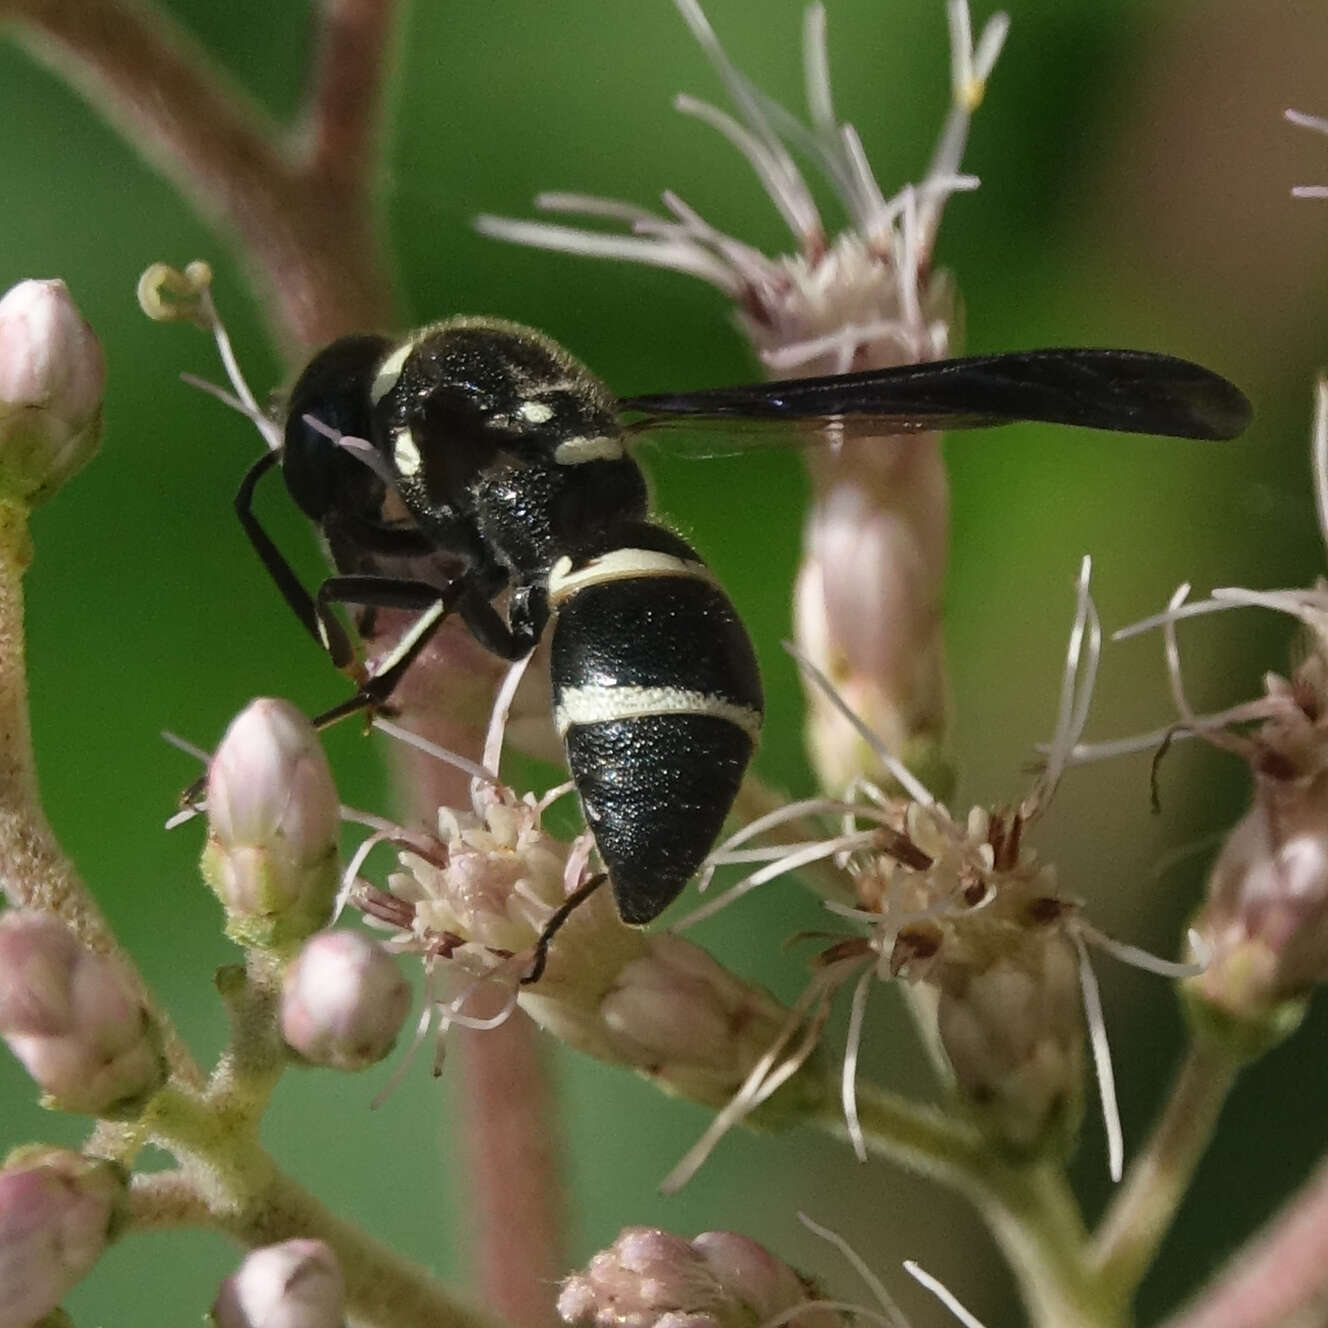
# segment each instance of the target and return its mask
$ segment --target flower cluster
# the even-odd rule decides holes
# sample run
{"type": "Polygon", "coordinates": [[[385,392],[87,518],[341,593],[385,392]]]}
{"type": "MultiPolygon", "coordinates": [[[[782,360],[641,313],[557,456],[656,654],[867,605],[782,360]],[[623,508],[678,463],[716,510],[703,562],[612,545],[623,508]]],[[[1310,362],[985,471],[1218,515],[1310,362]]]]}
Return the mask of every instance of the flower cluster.
{"type": "MultiPolygon", "coordinates": [[[[1287,1035],[1299,1021],[1310,989],[1328,978],[1328,582],[1320,580],[1310,587],[1266,591],[1237,587],[1216,588],[1209,599],[1188,602],[1189,586],[1181,586],[1165,612],[1122,630],[1120,637],[1161,626],[1164,630],[1167,667],[1180,719],[1170,732],[1198,736],[1247,760],[1255,783],[1251,806],[1227,837],[1210,873],[1206,898],[1192,924],[1209,960],[1204,971],[1186,983],[1190,1011],[1200,1029],[1241,1055],[1254,1054],[1287,1035]],[[1305,628],[1301,659],[1288,677],[1267,674],[1264,695],[1214,715],[1195,715],[1186,697],[1177,632],[1179,620],[1242,607],[1262,607],[1293,616],[1305,628]]],[[[1321,530],[1328,548],[1328,381],[1320,380],[1316,392],[1312,469],[1321,530]]],[[[1130,743],[1112,744],[1112,752],[1156,740],[1152,733],[1130,743]]]]}
{"type": "Polygon", "coordinates": [[[564,1281],[556,1307],[565,1323],[582,1328],[739,1328],[757,1328],[774,1320],[801,1328],[841,1328],[842,1316],[818,1305],[815,1289],[809,1282],[750,1238],[731,1232],[705,1232],[689,1241],[654,1228],[626,1227],[611,1247],[595,1255],[585,1270],[564,1281]]]}
{"type": "Polygon", "coordinates": [[[877,958],[876,971],[928,988],[935,995],[937,1032],[963,1098],[982,1118],[985,1130],[1016,1151],[1068,1150],[1078,1124],[1082,1094],[1084,1027],[1079,1004],[1079,956],[1070,932],[1077,909],[1060,891],[1053,867],[1042,862],[1023,837],[1028,818],[1024,811],[994,812],[975,807],[960,825],[940,806],[912,802],[889,807],[882,825],[882,851],[865,856],[855,871],[861,919],[871,918],[868,946],[877,958]]]}
{"type": "MultiPolygon", "coordinates": [[[[943,358],[952,349],[956,299],[949,277],[931,266],[943,206],[952,194],[978,185],[960,170],[972,113],[981,101],[1009,25],[1004,13],[993,16],[974,44],[967,0],[949,0],[952,106],[926,173],[887,199],[874,177],[856,129],[836,118],[831,92],[824,8],[811,6],[803,33],[808,125],[763,94],[728,57],[696,0],[675,2],[718,75],[738,116],[682,95],[675,106],[715,128],[746,158],[793,235],[797,252],[771,258],[711,225],[671,191],[663,193],[664,215],[628,203],[571,193],[545,193],[535,200],[539,208],[619,223],[630,235],[483,215],[477,227],[494,238],[582,255],[643,262],[698,276],[732,299],[738,325],[770,374],[808,376],[943,358]],[[807,156],[831,182],[850,224],[832,239],[791,153],[807,156]]],[[[944,747],[947,706],[940,605],[948,555],[949,487],[936,435],[901,439],[883,425],[878,436],[845,438],[809,457],[814,490],[793,604],[797,641],[887,748],[932,786],[945,792],[953,779],[944,747]]],[[[837,794],[863,773],[882,781],[889,778],[872,749],[815,688],[808,690],[808,749],[823,787],[837,794]]]]}
{"type": "Polygon", "coordinates": [[[436,835],[401,832],[398,865],[382,889],[359,880],[349,897],[369,918],[392,930],[391,949],[423,955],[443,1024],[469,1021],[465,1007],[479,985],[497,981],[537,1023],[566,1043],[606,1061],[632,1067],[674,1093],[717,1105],[727,1101],[777,1034],[786,1013],[767,993],[733,976],[699,947],[666,933],[647,935],[621,922],[608,889],[596,891],[570,911],[549,948],[547,967],[537,982],[521,985],[537,941],[566,899],[587,882],[591,842],[586,834],[569,846],[542,828],[544,801],[498,784],[477,784],[472,810],[439,809],[436,835]]]}
{"type": "Polygon", "coordinates": [[[924,995],[926,1014],[963,1107],[986,1136],[1014,1157],[1064,1154],[1073,1142],[1080,1116],[1086,1038],[1091,1041],[1107,1123],[1111,1173],[1118,1178],[1124,1161],[1101,1011],[1084,943],[1090,942],[1129,962],[1172,977],[1195,977],[1204,964],[1173,964],[1114,941],[1094,929],[1026,839],[1026,830],[1048,806],[1086,726],[1101,646],[1101,622],[1089,591],[1090,561],[1085,558],[1078,582],[1077,607],[1066,656],[1057,723],[1041,775],[1020,805],[1006,809],[975,808],[960,822],[890,753],[811,660],[798,656],[811,680],[878,755],[908,796],[888,795],[864,779],[857,783],[862,796],[854,801],[811,800],[771,814],[731,837],[712,854],[712,864],[763,859],[762,865],[692,917],[709,914],[748,890],[779,875],[831,857],[853,885],[853,904],[827,901],[829,911],[863,929],[826,947],[804,998],[739,1093],[666,1184],[673,1185],[690,1175],[729,1126],[751,1109],[820,1035],[833,991],[855,981],[842,1091],[845,1120],[860,1156],[867,1155],[857,1116],[855,1075],[868,993],[874,980],[902,980],[924,995]],[[747,848],[754,835],[817,814],[842,816],[840,833],[793,847],[747,848]]]}

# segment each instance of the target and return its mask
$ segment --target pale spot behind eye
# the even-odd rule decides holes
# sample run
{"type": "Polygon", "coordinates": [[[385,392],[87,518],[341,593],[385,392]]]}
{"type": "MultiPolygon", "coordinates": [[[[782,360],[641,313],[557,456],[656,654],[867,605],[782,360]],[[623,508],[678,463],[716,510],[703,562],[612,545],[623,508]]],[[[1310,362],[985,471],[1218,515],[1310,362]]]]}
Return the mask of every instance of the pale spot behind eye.
{"type": "Polygon", "coordinates": [[[520,418],[528,423],[537,424],[545,423],[553,417],[554,411],[552,407],[546,403],[530,400],[522,403],[517,412],[520,418]]]}
{"type": "Polygon", "coordinates": [[[407,477],[415,475],[421,468],[422,458],[418,447],[409,428],[404,428],[395,435],[393,447],[393,458],[396,468],[401,475],[407,477]]]}
{"type": "Polygon", "coordinates": [[[575,465],[597,460],[616,460],[625,455],[621,439],[607,435],[588,437],[578,435],[566,438],[555,448],[554,457],[556,464],[575,465]]]}
{"type": "Polygon", "coordinates": [[[370,392],[371,403],[375,405],[392,390],[400,376],[404,364],[414,348],[413,341],[407,340],[400,345],[382,362],[377,371],[370,392]]]}

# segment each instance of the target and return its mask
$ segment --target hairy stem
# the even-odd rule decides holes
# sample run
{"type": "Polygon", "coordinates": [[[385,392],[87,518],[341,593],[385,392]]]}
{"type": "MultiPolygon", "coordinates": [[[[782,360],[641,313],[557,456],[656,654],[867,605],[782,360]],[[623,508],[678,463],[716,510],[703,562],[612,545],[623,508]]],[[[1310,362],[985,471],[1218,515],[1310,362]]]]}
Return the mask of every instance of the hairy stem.
{"type": "Polygon", "coordinates": [[[355,1322],[374,1328],[488,1328],[489,1321],[459,1304],[427,1273],[329,1210],[280,1169],[258,1140],[257,1123],[214,1108],[200,1095],[167,1089],[154,1100],[147,1123],[155,1142],[178,1157],[181,1167],[169,1184],[162,1180],[156,1190],[144,1183],[131,1211],[142,1210],[146,1225],[153,1225],[152,1198],[161,1200],[164,1211],[216,1227],[250,1248],[298,1237],[324,1239],[335,1251],[346,1281],[348,1313],[355,1322]]]}
{"type": "MultiPolygon", "coordinates": [[[[207,55],[169,16],[131,0],[0,0],[0,15],[32,53],[67,79],[208,217],[231,233],[280,343],[291,360],[345,332],[391,324],[393,306],[372,199],[385,75],[397,7],[395,0],[322,0],[318,55],[300,125],[287,135],[219,71],[207,55]]],[[[559,1233],[566,1225],[552,1165],[511,1165],[510,1151],[481,1136],[470,1149],[477,1172],[486,1159],[505,1159],[471,1179],[488,1201],[481,1266],[491,1270],[485,1289],[495,1304],[511,1303],[516,1320],[531,1328],[547,1320],[551,1280],[561,1268],[559,1233]],[[509,1235],[526,1232],[522,1257],[512,1261],[509,1235]]],[[[524,1020],[508,1036],[476,1048],[475,1057],[495,1060],[495,1069],[465,1081],[472,1100],[467,1115],[479,1131],[500,1120],[507,1145],[524,1138],[521,1158],[549,1155],[548,1095],[524,1020]],[[519,1096],[493,1099],[504,1078],[495,1070],[501,1056],[525,1086],[519,1096]]],[[[409,780],[412,808],[430,821],[451,790],[435,767],[424,780],[409,780]]],[[[452,737],[441,708],[428,729],[447,744],[452,737]]]]}
{"type": "MultiPolygon", "coordinates": [[[[1002,1159],[982,1135],[933,1108],[923,1108],[860,1080],[858,1087],[858,1109],[867,1144],[872,1153],[955,1187],[969,1197],[983,1215],[1016,1274],[1031,1321],[1046,1328],[1117,1328],[1128,1321],[1127,1306],[1087,1265],[1086,1234],[1077,1205],[1060,1169],[1044,1164],[1016,1165],[1002,1159]]],[[[827,1107],[821,1121],[836,1133],[845,1133],[836,1105],[827,1107]]]]}
{"type": "MultiPolygon", "coordinates": [[[[501,1028],[471,1033],[456,1029],[467,1169],[466,1184],[475,1212],[477,1290],[483,1303],[521,1328],[546,1328],[553,1320],[553,1289],[567,1268],[563,1236],[569,1225],[558,1163],[562,1143],[546,1064],[540,1053],[539,1032],[519,1009],[501,1028]]],[[[455,667],[423,671],[403,684],[402,706],[411,726],[445,748],[479,759],[490,689],[475,684],[492,661],[474,658],[479,648],[445,629],[438,647],[455,667]],[[435,690],[439,677],[468,679],[476,694],[468,699],[453,695],[449,706],[435,690]]],[[[469,780],[453,768],[421,754],[408,754],[398,765],[399,796],[425,825],[435,823],[439,806],[468,806],[469,780]]]]}
{"type": "Polygon", "coordinates": [[[133,1232],[207,1226],[209,1214],[198,1189],[184,1171],[173,1170],[162,1172],[135,1175],[131,1178],[129,1198],[129,1228],[133,1232]]]}
{"type": "Polygon", "coordinates": [[[378,164],[378,145],[388,50],[393,36],[397,0],[322,0],[319,45],[297,141],[302,141],[306,170],[352,193],[362,190],[378,164]]]}
{"type": "Polygon", "coordinates": [[[554,1290],[567,1269],[563,1216],[565,1203],[559,1165],[557,1114],[534,1023],[519,1010],[499,1028],[481,1031],[458,1030],[465,1083],[466,1143],[469,1176],[475,1187],[474,1223],[478,1261],[476,1288],[489,1310],[520,1328],[546,1328],[558,1322],[554,1309],[554,1290]]]}
{"type": "Polygon", "coordinates": [[[236,1113],[256,1122],[264,1111],[287,1061],[287,1052],[278,1032],[278,1010],[281,982],[279,965],[272,956],[252,950],[243,969],[238,966],[222,969],[217,976],[217,987],[227,1007],[232,1031],[230,1044],[218,1063],[208,1087],[210,1101],[219,1109],[236,1113]]]}
{"type": "Polygon", "coordinates": [[[1214,1131],[1223,1104],[1238,1071],[1240,1062],[1210,1042],[1193,1046],[1186,1057],[1165,1108],[1145,1149],[1136,1157],[1096,1233],[1091,1252],[1092,1262],[1104,1278],[1126,1292],[1132,1292],[1146,1273],[1190,1183],[1199,1160],[1214,1131]]]}
{"type": "Polygon", "coordinates": [[[22,577],[32,557],[25,509],[8,502],[0,503],[0,883],[11,906],[39,909],[58,915],[86,946],[116,958],[145,1009],[161,1031],[171,1071],[189,1085],[202,1083],[201,1073],[141,975],[121,948],[92,894],[60,848],[41,807],[32,748],[27,696],[22,577]]]}

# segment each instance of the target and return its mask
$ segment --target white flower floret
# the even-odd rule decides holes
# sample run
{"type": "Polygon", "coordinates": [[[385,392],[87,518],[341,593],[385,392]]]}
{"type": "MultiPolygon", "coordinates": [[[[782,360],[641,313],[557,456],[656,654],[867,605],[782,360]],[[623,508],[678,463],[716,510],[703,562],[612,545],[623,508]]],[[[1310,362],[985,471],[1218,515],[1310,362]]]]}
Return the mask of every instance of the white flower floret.
{"type": "MultiPolygon", "coordinates": [[[[961,822],[923,788],[912,798],[889,797],[865,780],[856,785],[861,801],[808,800],[767,816],[718,847],[714,861],[750,861],[762,864],[702,911],[707,913],[756,885],[821,857],[833,857],[853,881],[856,904],[826,901],[827,910],[866,931],[834,943],[765,1058],[668,1183],[675,1186],[695,1169],[726,1128],[761,1101],[789,1068],[800,1065],[823,1025],[830,994],[848,982],[854,985],[841,1087],[846,1127],[860,1155],[866,1155],[855,1103],[856,1064],[872,979],[902,979],[935,989],[941,1040],[962,1088],[971,1093],[989,1127],[1008,1145],[1022,1151],[1065,1140],[1077,1117],[1085,1015],[1088,1020],[1109,1138],[1112,1175],[1120,1175],[1121,1151],[1104,1027],[1084,943],[1169,977],[1193,977],[1208,957],[1196,949],[1196,962],[1175,965],[1110,940],[1083,919],[1079,904],[1061,891],[1053,866],[1042,862],[1024,837],[1027,826],[1045,811],[1086,726],[1102,643],[1100,621],[1089,590],[1090,563],[1083,560],[1053,737],[1042,773],[1017,809],[973,808],[961,822]],[[754,835],[812,814],[842,817],[841,831],[823,840],[752,847],[754,835]]],[[[818,670],[800,662],[838,708],[849,709],[818,670]]],[[[887,769],[911,791],[918,783],[887,754],[887,769]]]]}

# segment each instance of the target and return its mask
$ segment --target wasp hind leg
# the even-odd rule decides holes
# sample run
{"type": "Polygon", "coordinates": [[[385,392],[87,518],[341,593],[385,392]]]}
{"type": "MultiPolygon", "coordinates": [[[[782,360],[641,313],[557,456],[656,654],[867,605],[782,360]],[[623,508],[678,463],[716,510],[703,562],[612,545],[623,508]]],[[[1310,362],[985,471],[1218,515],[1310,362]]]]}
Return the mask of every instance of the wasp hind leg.
{"type": "Polygon", "coordinates": [[[520,980],[522,986],[539,982],[545,970],[550,945],[555,935],[575,910],[609,880],[607,872],[601,872],[591,877],[566,898],[563,903],[549,918],[535,942],[533,959],[530,968],[520,980]]]}

